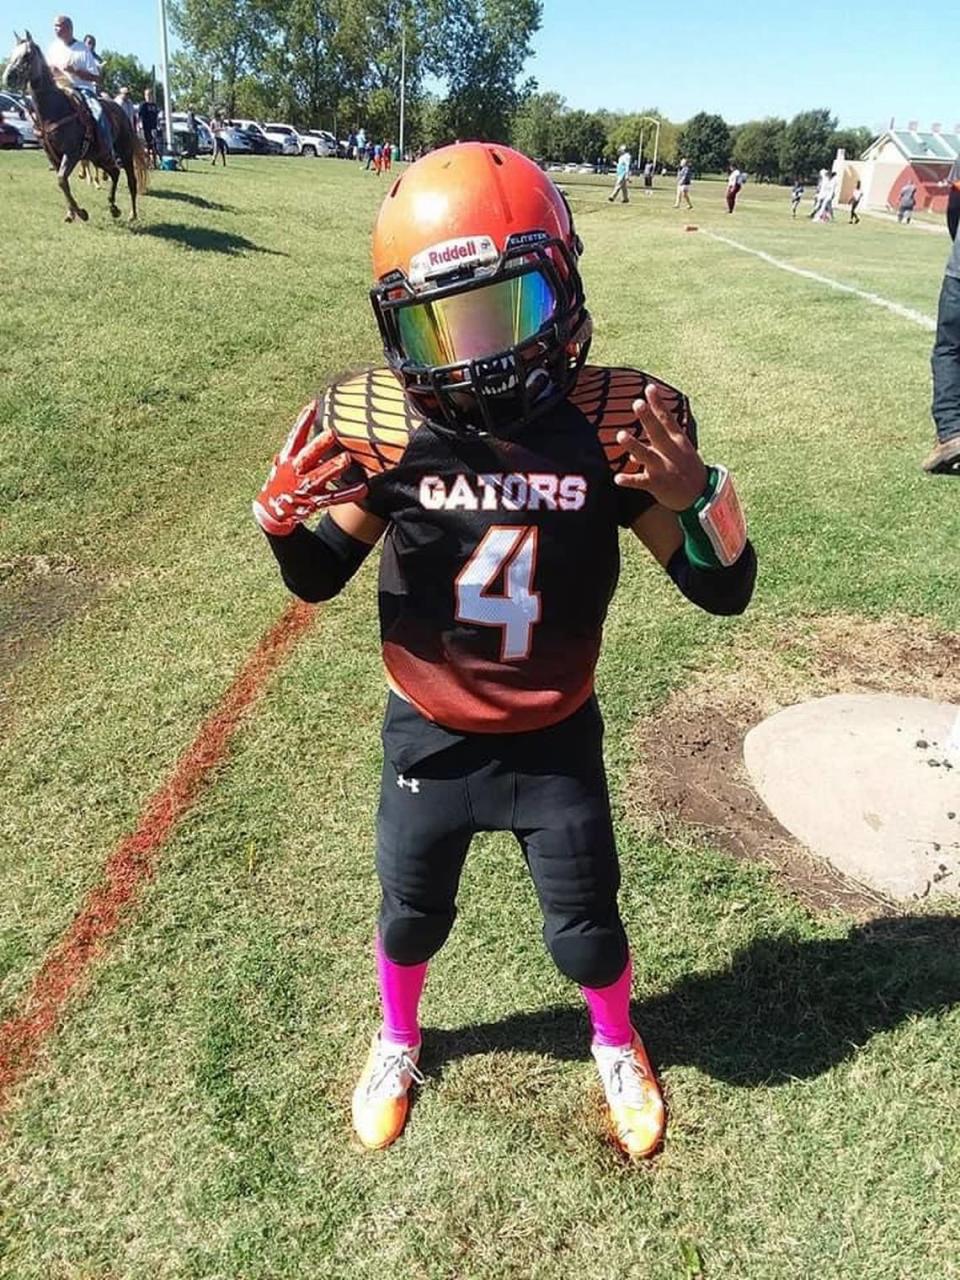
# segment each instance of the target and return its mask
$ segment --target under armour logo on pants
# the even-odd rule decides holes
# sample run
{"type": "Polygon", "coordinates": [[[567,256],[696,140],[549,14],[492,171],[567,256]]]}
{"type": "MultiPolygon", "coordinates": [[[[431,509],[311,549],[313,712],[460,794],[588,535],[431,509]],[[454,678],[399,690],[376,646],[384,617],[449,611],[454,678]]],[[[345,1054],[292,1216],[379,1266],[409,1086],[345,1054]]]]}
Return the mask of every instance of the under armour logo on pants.
{"type": "Polygon", "coordinates": [[[397,786],[402,789],[405,787],[409,788],[413,794],[419,794],[420,782],[416,779],[406,779],[403,774],[399,774],[397,778],[397,786]]]}

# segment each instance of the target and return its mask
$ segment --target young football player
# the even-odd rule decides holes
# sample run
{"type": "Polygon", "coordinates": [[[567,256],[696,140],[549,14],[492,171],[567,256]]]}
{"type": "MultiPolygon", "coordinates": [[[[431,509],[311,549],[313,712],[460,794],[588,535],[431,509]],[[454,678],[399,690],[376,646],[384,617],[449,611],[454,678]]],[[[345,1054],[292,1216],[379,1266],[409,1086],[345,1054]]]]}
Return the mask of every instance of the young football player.
{"type": "Polygon", "coordinates": [[[517,836],[543,911],[545,942],[559,970],[582,988],[592,1026],[592,1045],[616,1139],[629,1156],[648,1157],[662,1141],[666,1113],[655,1075],[630,1015],[631,966],[617,899],[620,876],[602,755],[603,726],[593,687],[602,627],[619,572],[618,529],[630,528],[689,600],[713,614],[740,614],[751,597],[757,565],[729,473],[700,459],[690,405],[682,393],[639,370],[585,365],[592,330],[577,264],[582,250],[566,200],[539,167],[511,149],[467,142],[432,152],[396,178],[380,210],[373,237],[375,287],[371,294],[389,368],[343,379],[303,411],[253,506],[290,590],[307,601],[326,601],[342,589],[382,538],[379,581],[382,652],[388,685],[376,859],[382,893],[374,951],[384,1016],[353,1096],[354,1130],[369,1149],[392,1144],[405,1124],[410,1086],[421,1081],[418,1006],[430,959],[444,944],[454,921],[459,878],[472,836],[478,831],[507,830],[517,836]],[[330,507],[313,530],[304,522],[330,507]]]}

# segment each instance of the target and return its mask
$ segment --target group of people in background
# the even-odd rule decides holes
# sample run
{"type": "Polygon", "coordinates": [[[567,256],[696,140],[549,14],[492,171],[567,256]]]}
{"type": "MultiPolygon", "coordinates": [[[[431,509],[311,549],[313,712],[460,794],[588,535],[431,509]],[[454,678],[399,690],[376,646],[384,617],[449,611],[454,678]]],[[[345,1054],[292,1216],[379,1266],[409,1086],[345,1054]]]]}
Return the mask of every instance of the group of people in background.
{"type": "MultiPolygon", "coordinates": [[[[820,222],[834,222],[834,207],[839,194],[840,180],[836,172],[825,168],[820,171],[808,220],[820,222]]],[[[616,165],[614,186],[607,201],[629,203],[629,183],[633,158],[626,146],[620,146],[616,165]]],[[[677,173],[675,208],[693,209],[690,193],[693,181],[693,167],[685,156],[680,161],[677,173]]],[[[747,173],[732,163],[728,168],[725,191],[725,201],[728,214],[733,214],[738,197],[747,179],[747,173]]],[[[917,202],[917,186],[910,178],[901,188],[898,195],[897,223],[909,224],[917,202]]],[[[857,180],[850,195],[848,207],[850,225],[858,225],[861,220],[858,211],[864,196],[861,180],[857,180]]],[[[799,178],[793,185],[791,193],[791,213],[795,220],[806,190],[805,185],[799,178]]],[[[648,162],[642,171],[645,189],[653,186],[654,163],[648,162]]]]}
{"type": "MultiPolygon", "coordinates": [[[[834,221],[834,205],[838,194],[840,182],[836,172],[821,168],[811,210],[808,216],[810,221],[829,222],[834,221]]],[[[897,223],[909,224],[917,202],[917,185],[909,178],[899,190],[897,208],[897,223]]],[[[858,225],[861,220],[858,211],[864,196],[862,183],[858,178],[850,195],[848,206],[850,225],[858,225]]],[[[792,218],[797,218],[797,213],[805,192],[805,185],[799,179],[793,186],[791,197],[792,218]]]]}
{"type": "MultiPolygon", "coordinates": [[[[619,196],[623,204],[629,202],[628,191],[632,160],[631,155],[626,146],[620,146],[615,173],[615,181],[613,189],[608,197],[608,202],[615,202],[619,196]]],[[[693,166],[687,156],[680,159],[676,177],[676,194],[674,209],[693,210],[690,194],[694,178],[693,166]]],[[[730,165],[724,194],[728,213],[733,214],[739,194],[747,180],[747,174],[738,165],[730,165]]],[[[652,188],[655,169],[653,161],[648,161],[642,169],[645,190],[652,188]]]]}
{"type": "Polygon", "coordinates": [[[377,174],[390,170],[394,157],[394,146],[390,141],[376,142],[367,137],[365,129],[361,127],[350,132],[347,142],[347,158],[356,160],[366,171],[372,170],[377,174]]]}
{"type": "MultiPolygon", "coordinates": [[[[629,203],[629,183],[632,165],[632,156],[626,145],[620,145],[615,171],[615,181],[613,189],[608,197],[608,202],[616,202],[618,196],[622,203],[629,203]]],[[[693,171],[688,159],[681,160],[677,176],[677,196],[674,208],[679,208],[683,199],[687,208],[692,209],[689,193],[693,178],[693,171]]],[[[652,192],[655,169],[654,161],[650,160],[645,163],[642,170],[644,187],[648,194],[652,192]]],[[[599,171],[599,159],[594,170],[599,171]]]]}
{"type": "MultiPolygon", "coordinates": [[[[54,20],[54,40],[47,52],[47,61],[60,83],[83,94],[105,147],[112,146],[108,123],[101,106],[102,97],[103,61],[96,52],[96,38],[90,33],[81,41],[75,39],[72,19],[62,15],[54,20]]],[[[145,89],[143,102],[135,103],[128,86],[121,86],[114,100],[122,109],[132,128],[140,133],[150,165],[158,166],[163,149],[160,139],[160,111],[151,89],[145,89]]],[[[362,127],[350,133],[348,156],[357,160],[368,170],[372,169],[377,175],[391,169],[396,153],[391,141],[373,142],[362,127]]],[[[212,164],[226,164],[227,148],[224,132],[227,126],[222,109],[218,108],[211,117],[209,126],[213,141],[212,164]]],[[[186,156],[193,159],[198,154],[200,137],[196,116],[192,108],[186,112],[186,156]]]]}

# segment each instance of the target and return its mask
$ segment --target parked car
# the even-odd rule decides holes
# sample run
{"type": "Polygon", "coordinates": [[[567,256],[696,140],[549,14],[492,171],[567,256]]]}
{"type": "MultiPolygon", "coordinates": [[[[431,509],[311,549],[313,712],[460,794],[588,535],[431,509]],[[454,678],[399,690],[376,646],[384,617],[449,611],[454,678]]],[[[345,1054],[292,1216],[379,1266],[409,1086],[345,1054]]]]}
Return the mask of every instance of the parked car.
{"type": "Polygon", "coordinates": [[[300,154],[305,156],[320,157],[336,157],[339,153],[339,145],[333,135],[326,130],[312,129],[302,132],[300,154]]]}
{"type": "Polygon", "coordinates": [[[348,150],[348,142],[337,139],[333,133],[325,130],[319,131],[335,148],[335,155],[339,158],[346,158],[348,150]]]}
{"type": "Polygon", "coordinates": [[[248,133],[226,122],[221,130],[221,136],[228,154],[252,154],[254,150],[253,143],[248,133]]]}
{"type": "Polygon", "coordinates": [[[271,155],[278,155],[282,154],[282,149],[280,144],[268,138],[260,131],[244,131],[251,140],[254,154],[271,155]]]}
{"type": "Polygon", "coordinates": [[[291,126],[280,123],[265,123],[262,127],[262,131],[268,139],[279,144],[283,155],[299,155],[301,148],[301,139],[299,133],[291,126]]]}
{"type": "Polygon", "coordinates": [[[0,149],[20,149],[23,145],[22,136],[18,130],[12,125],[0,121],[0,149]]]}
{"type": "Polygon", "coordinates": [[[237,119],[226,122],[230,125],[239,130],[250,139],[250,150],[255,154],[282,154],[282,148],[278,142],[273,141],[267,137],[262,127],[255,121],[247,119],[237,119]]]}
{"type": "MultiPolygon", "coordinates": [[[[183,112],[171,112],[171,123],[176,149],[183,154],[188,148],[189,131],[187,125],[187,114],[183,112]]],[[[210,155],[213,151],[213,135],[204,118],[194,115],[197,137],[197,153],[210,155]]],[[[163,137],[164,123],[164,118],[161,112],[158,128],[161,137],[163,137]]]]}
{"type": "Polygon", "coordinates": [[[0,96],[0,122],[10,126],[16,130],[20,136],[22,146],[40,146],[40,141],[25,99],[8,91],[1,91],[0,96]]]}

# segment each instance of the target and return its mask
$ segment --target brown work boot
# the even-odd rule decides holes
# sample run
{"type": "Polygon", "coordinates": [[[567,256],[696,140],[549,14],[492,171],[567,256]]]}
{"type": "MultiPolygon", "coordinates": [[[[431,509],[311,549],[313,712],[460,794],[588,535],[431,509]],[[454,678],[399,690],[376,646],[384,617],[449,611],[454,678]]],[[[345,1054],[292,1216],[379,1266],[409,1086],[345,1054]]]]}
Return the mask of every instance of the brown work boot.
{"type": "Polygon", "coordinates": [[[922,469],[929,474],[948,474],[960,476],[960,437],[955,437],[949,440],[937,443],[932,451],[922,464],[922,469]]]}

